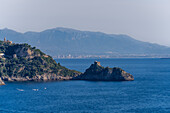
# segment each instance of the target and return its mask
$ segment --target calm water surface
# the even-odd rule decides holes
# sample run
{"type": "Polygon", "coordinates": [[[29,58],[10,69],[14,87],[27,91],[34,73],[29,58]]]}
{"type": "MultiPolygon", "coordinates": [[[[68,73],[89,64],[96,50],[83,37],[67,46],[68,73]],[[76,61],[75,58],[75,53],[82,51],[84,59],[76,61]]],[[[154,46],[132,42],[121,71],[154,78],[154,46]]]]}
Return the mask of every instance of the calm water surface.
{"type": "MultiPolygon", "coordinates": [[[[4,86],[0,86],[0,113],[170,113],[170,59],[98,59],[103,66],[115,67],[121,67],[126,71],[134,75],[136,81],[124,82],[101,82],[79,81],[63,81],[57,82],[35,83],[31,82],[23,83],[5,83],[8,84],[4,86]],[[25,91],[19,91],[16,89],[22,89],[25,91]],[[38,91],[34,91],[33,89],[38,89],[38,91]]],[[[89,67],[91,63],[93,63],[95,59],[58,59],[56,61],[69,68],[84,72],[85,69],[89,67]]]]}

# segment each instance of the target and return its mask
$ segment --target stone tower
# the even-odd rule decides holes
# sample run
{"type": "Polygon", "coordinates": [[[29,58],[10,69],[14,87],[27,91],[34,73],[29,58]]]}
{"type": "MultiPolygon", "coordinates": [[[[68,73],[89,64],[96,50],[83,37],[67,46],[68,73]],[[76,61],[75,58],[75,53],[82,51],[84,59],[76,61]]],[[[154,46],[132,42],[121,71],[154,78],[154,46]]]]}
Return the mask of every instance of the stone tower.
{"type": "Polygon", "coordinates": [[[6,37],[4,37],[4,42],[6,42],[6,37]]]}
{"type": "Polygon", "coordinates": [[[101,66],[100,63],[101,62],[95,61],[94,64],[100,66],[101,66]]]}

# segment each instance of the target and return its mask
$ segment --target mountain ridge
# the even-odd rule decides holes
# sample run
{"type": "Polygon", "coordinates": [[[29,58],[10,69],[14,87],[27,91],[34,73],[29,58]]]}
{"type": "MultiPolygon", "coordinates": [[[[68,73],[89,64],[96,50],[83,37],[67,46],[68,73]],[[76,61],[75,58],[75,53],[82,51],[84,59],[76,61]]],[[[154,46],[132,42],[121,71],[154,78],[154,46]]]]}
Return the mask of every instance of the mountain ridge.
{"type": "Polygon", "coordinates": [[[70,55],[77,56],[82,55],[91,55],[95,56],[96,55],[100,56],[102,55],[109,56],[109,55],[113,57],[127,55],[146,55],[150,56],[155,55],[160,55],[164,56],[165,55],[169,55],[170,51],[170,47],[165,46],[153,43],[145,42],[137,40],[127,35],[121,34],[108,34],[100,32],[83,31],[77,30],[70,28],[56,27],[58,28],[49,29],[38,32],[29,31],[24,33],[17,32],[13,30],[9,29],[4,29],[0,30],[0,37],[1,41],[5,36],[8,39],[17,43],[28,43],[40,49],[48,54],[53,56],[70,55]]]}

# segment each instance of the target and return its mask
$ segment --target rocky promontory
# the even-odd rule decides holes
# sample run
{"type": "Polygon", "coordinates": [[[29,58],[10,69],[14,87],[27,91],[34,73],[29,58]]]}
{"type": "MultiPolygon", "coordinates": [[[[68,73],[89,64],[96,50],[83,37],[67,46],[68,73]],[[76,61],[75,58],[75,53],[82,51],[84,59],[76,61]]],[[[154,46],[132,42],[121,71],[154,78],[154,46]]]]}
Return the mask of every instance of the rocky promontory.
{"type": "Polygon", "coordinates": [[[60,63],[57,63],[51,56],[47,55],[38,49],[34,48],[36,47],[31,47],[30,45],[26,44],[18,44],[12,43],[12,42],[5,39],[3,40],[5,41],[0,41],[0,78],[4,81],[42,81],[61,80],[69,80],[81,74],[80,72],[73,70],[71,70],[65,67],[60,65],[60,63]]]}
{"type": "Polygon", "coordinates": [[[100,62],[95,61],[94,64],[93,64],[82,74],[72,79],[79,80],[83,80],[98,81],[133,81],[134,79],[134,77],[130,74],[126,72],[120,68],[116,67],[112,68],[106,67],[106,68],[100,65],[100,62]]]}
{"type": "Polygon", "coordinates": [[[47,55],[38,49],[27,44],[16,44],[4,39],[4,41],[0,41],[0,85],[4,85],[4,81],[44,81],[65,80],[83,80],[104,81],[130,81],[134,80],[134,77],[120,68],[114,67],[116,68],[102,67],[99,62],[95,62],[83,73],[73,70],[71,70],[65,67],[60,65],[60,63],[57,63],[51,56],[47,55]]]}

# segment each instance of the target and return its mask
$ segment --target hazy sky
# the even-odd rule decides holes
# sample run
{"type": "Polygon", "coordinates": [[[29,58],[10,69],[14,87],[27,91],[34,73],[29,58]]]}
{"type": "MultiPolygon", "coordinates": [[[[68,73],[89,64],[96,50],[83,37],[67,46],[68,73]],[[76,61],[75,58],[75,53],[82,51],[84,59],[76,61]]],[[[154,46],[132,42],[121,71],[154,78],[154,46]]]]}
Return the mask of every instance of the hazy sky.
{"type": "Polygon", "coordinates": [[[51,28],[60,27],[67,27],[82,30],[95,31],[99,31],[107,33],[116,34],[126,34],[131,36],[134,38],[139,40],[152,42],[170,46],[170,0],[0,0],[0,29],[7,28],[15,30],[20,32],[33,31],[40,31],[51,28]]]}

